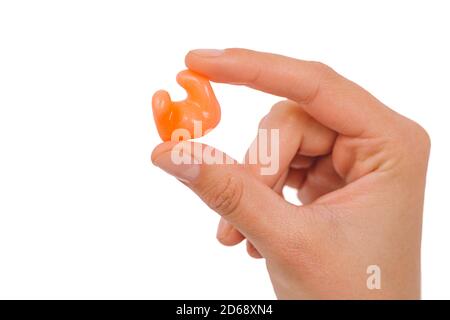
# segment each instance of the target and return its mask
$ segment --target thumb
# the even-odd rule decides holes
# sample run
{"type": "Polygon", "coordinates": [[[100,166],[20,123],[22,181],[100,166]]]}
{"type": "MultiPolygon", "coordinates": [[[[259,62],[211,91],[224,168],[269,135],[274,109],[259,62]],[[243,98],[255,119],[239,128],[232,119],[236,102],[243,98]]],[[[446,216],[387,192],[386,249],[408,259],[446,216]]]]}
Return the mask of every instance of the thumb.
{"type": "Polygon", "coordinates": [[[274,248],[274,238],[281,238],[286,231],[284,227],[290,220],[290,215],[294,216],[296,207],[288,203],[270,188],[248,173],[244,167],[220,151],[209,146],[188,141],[178,143],[170,142],[164,143],[156,147],[152,154],[152,162],[158,167],[182,181],[192,190],[211,208],[232,224],[253,243],[262,254],[266,251],[274,248]]]}

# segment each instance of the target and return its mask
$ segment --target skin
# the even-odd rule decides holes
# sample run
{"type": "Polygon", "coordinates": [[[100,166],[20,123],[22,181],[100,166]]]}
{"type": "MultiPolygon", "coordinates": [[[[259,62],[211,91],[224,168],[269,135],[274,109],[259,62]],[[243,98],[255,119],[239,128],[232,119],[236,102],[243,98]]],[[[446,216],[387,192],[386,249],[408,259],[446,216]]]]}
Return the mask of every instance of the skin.
{"type": "Polygon", "coordinates": [[[274,175],[261,175],[259,164],[173,164],[169,154],[175,143],[164,143],[156,147],[151,157],[155,165],[178,178],[196,193],[204,202],[221,215],[217,236],[222,245],[235,245],[247,238],[247,253],[254,258],[264,258],[277,297],[283,299],[420,299],[420,254],[423,202],[430,140],[425,130],[416,123],[393,111],[356,84],[346,79],[324,64],[242,49],[194,50],[186,55],[186,64],[188,68],[216,82],[243,85],[288,99],[277,103],[260,123],[260,128],[280,129],[280,170],[274,175]],[[381,289],[369,290],[366,284],[368,276],[367,267],[371,265],[378,265],[381,271],[381,289]],[[284,199],[281,192],[284,186],[296,187],[302,206],[295,206],[284,199]]]}

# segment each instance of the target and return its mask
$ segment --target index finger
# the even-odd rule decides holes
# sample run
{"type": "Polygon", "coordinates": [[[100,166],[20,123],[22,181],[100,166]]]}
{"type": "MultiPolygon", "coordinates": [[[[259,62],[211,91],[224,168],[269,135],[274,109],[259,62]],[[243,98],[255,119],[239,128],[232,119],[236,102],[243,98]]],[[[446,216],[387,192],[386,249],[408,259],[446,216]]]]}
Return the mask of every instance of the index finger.
{"type": "Polygon", "coordinates": [[[386,125],[386,119],[390,110],[362,88],[341,76],[329,67],[321,63],[296,59],[280,55],[260,52],[244,49],[206,50],[191,50],[187,55],[185,61],[188,68],[207,77],[213,81],[218,82],[243,85],[272,94],[293,100],[301,104],[306,112],[322,124],[342,134],[356,136],[368,132],[375,132],[380,129],[380,124],[386,125]]]}

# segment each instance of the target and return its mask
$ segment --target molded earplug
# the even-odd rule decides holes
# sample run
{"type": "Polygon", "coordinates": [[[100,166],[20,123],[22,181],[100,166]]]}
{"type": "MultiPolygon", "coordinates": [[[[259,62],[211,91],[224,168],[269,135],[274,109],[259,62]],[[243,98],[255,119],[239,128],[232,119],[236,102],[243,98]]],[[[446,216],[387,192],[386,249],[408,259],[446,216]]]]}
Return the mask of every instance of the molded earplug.
{"type": "Polygon", "coordinates": [[[199,131],[195,129],[195,123],[201,124],[201,129],[200,136],[204,135],[206,131],[213,129],[219,123],[221,114],[219,105],[208,79],[200,75],[189,70],[185,70],[178,73],[176,80],[187,92],[187,97],[185,100],[172,102],[169,93],[163,90],[157,91],[153,96],[152,103],[153,113],[159,135],[163,141],[171,141],[173,132],[178,129],[184,129],[188,131],[191,138],[199,138],[199,131]]]}

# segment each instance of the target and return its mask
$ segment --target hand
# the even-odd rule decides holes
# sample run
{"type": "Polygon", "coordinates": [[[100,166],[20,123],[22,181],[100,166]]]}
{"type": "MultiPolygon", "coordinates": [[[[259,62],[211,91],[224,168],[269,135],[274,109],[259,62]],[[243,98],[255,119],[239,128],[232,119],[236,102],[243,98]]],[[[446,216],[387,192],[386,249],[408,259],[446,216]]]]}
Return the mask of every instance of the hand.
{"type": "Polygon", "coordinates": [[[243,85],[289,99],[275,105],[260,124],[261,128],[280,130],[279,170],[273,175],[262,175],[259,164],[174,164],[169,153],[175,143],[165,143],[156,147],[152,155],[152,163],[181,180],[222,216],[218,234],[219,240],[228,246],[247,238],[249,255],[264,258],[277,298],[361,299],[382,298],[416,299],[420,297],[420,251],[424,188],[430,143],[427,133],[416,123],[394,112],[356,84],[346,79],[324,64],[298,60],[282,56],[239,49],[228,49],[223,51],[205,50],[193,50],[185,57],[188,68],[216,82],[243,85]],[[367,267],[376,265],[381,272],[381,289],[369,290],[367,284],[367,267]],[[281,191],[284,185],[298,188],[298,196],[303,205],[296,206],[284,200],[281,191]]]}

